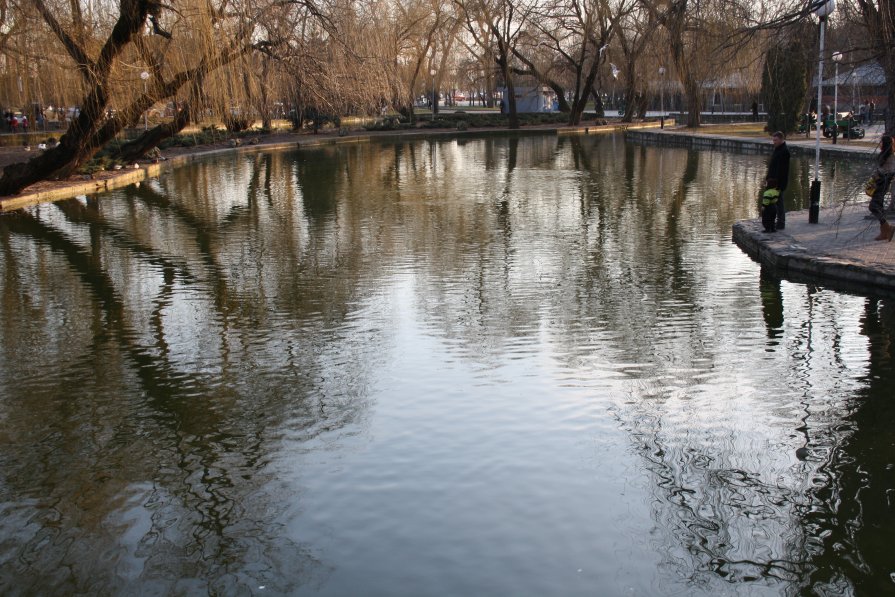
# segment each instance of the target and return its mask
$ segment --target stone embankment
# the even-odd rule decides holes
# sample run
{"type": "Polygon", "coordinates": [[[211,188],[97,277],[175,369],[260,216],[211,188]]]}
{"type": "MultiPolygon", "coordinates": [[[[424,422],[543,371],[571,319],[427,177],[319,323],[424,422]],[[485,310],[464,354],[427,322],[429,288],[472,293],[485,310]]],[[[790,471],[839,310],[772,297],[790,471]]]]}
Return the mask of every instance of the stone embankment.
{"type": "Polygon", "coordinates": [[[817,224],[808,223],[808,211],[788,212],[785,230],[774,233],[764,233],[760,219],[739,221],[733,227],[733,241],[744,251],[764,266],[771,268],[781,276],[798,281],[817,283],[860,294],[877,294],[895,297],[895,242],[875,241],[880,229],[877,221],[868,217],[866,205],[846,205],[835,208],[821,209],[817,224]]]}

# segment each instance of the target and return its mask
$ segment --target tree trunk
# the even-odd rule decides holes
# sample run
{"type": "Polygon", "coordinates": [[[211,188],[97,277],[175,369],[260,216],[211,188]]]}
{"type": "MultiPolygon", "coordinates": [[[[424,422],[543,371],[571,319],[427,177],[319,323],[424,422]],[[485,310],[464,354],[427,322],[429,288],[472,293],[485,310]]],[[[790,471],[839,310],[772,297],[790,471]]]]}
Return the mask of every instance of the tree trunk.
{"type": "Polygon", "coordinates": [[[506,103],[509,120],[508,125],[510,129],[516,129],[520,128],[517,110],[514,85],[513,86],[512,73],[509,64],[510,57],[507,43],[499,37],[499,32],[495,29],[494,33],[498,36],[498,43],[499,55],[497,60],[504,78],[506,92],[504,100],[506,103]]]}
{"type": "Polygon", "coordinates": [[[645,118],[649,101],[648,95],[645,93],[638,93],[635,100],[637,117],[641,119],[645,118]]]}
{"type": "Polygon", "coordinates": [[[887,104],[885,122],[885,133],[891,135],[895,132],[895,76],[890,73],[887,76],[886,86],[887,94],[887,104]]]}
{"type": "Polygon", "coordinates": [[[104,85],[98,84],[85,99],[80,113],[60,140],[59,145],[24,163],[13,164],[6,167],[0,180],[0,196],[18,194],[27,186],[52,177],[65,178],[69,176],[96,154],[100,148],[117,135],[123,127],[123,121],[115,117],[107,118],[108,99],[104,85]]]}
{"type": "Polygon", "coordinates": [[[121,146],[116,155],[116,159],[125,162],[131,162],[140,158],[163,140],[175,136],[190,122],[192,112],[190,104],[186,104],[177,114],[171,122],[159,125],[149,130],[139,137],[121,146]]]}
{"type": "Polygon", "coordinates": [[[687,95],[686,99],[688,108],[687,125],[688,128],[698,128],[701,123],[702,95],[700,85],[692,81],[688,81],[685,87],[687,95]]]}
{"type": "Polygon", "coordinates": [[[72,123],[58,146],[24,163],[6,166],[0,179],[0,196],[17,194],[31,184],[52,177],[64,178],[69,176],[98,152],[100,148],[117,135],[123,127],[123,120],[108,115],[109,99],[109,77],[117,58],[139,32],[146,19],[150,6],[148,0],[129,0],[121,2],[120,14],[112,31],[95,60],[91,60],[86,51],[60,25],[43,1],[34,0],[34,5],[47,24],[60,40],[84,77],[88,90],[83,101],[80,114],[72,123]]]}
{"type": "Polygon", "coordinates": [[[636,108],[636,99],[637,95],[633,85],[631,84],[625,86],[624,105],[625,111],[622,120],[625,123],[632,123],[636,108]]]}
{"type": "Polygon", "coordinates": [[[517,74],[533,76],[536,80],[541,81],[553,90],[558,99],[558,108],[561,113],[570,113],[572,109],[565,96],[565,89],[556,81],[544,75],[531,60],[528,59],[525,55],[514,48],[513,53],[528,69],[527,71],[514,69],[517,74]]]}
{"type": "Polygon", "coordinates": [[[595,105],[595,118],[605,118],[605,109],[601,95],[595,89],[591,89],[591,94],[594,99],[595,105]]]}

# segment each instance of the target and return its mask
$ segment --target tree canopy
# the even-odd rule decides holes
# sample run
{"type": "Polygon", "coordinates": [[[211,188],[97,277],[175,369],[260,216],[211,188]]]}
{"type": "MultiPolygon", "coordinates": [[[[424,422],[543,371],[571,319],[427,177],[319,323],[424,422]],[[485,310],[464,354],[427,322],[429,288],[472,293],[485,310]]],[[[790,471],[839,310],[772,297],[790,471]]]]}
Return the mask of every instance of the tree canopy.
{"type": "MultiPolygon", "coordinates": [[[[733,0],[243,0],[0,0],[0,107],[38,113],[53,105],[66,128],[58,146],[5,170],[0,179],[0,194],[12,194],[41,179],[70,176],[125,130],[136,131],[142,119],[146,131],[118,149],[120,160],[135,159],[191,123],[218,121],[234,130],[258,120],[264,129],[285,112],[340,115],[398,113],[414,121],[414,109],[421,97],[429,97],[437,110],[440,90],[449,104],[459,94],[469,94],[490,106],[502,96],[510,127],[518,126],[515,87],[544,87],[552,91],[571,125],[579,123],[591,99],[599,115],[610,92],[622,98],[625,119],[640,118],[659,95],[678,98],[688,126],[698,127],[711,91],[734,79],[756,99],[764,72],[766,84],[783,63],[780,39],[810,39],[817,0],[780,2],[733,0]],[[158,115],[151,128],[147,126],[149,113],[158,115]]],[[[829,21],[828,52],[841,51],[850,65],[876,61],[886,74],[885,99],[895,107],[895,0],[844,0],[829,21]]],[[[782,106],[767,84],[764,95],[768,109],[801,113],[807,106],[782,106]]],[[[895,129],[895,113],[888,109],[887,130],[895,129]]],[[[808,59],[806,78],[816,76],[808,59]]]]}

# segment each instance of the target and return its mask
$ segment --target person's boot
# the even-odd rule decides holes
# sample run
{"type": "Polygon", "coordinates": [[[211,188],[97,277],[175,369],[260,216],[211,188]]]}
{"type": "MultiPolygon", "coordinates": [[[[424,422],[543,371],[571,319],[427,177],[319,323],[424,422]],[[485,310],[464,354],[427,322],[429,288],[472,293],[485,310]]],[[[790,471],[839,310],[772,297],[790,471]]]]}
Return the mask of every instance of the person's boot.
{"type": "Polygon", "coordinates": [[[880,231],[878,236],[873,239],[876,241],[884,240],[888,239],[888,228],[890,228],[887,222],[881,222],[880,225],[880,231]]]}

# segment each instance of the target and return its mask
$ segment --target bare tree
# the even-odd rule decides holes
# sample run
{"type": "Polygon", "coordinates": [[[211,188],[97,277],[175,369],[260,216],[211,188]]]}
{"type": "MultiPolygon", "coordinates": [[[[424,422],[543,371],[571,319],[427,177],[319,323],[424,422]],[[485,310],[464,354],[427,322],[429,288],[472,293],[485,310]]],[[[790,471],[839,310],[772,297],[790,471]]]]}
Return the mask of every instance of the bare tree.
{"type": "Polygon", "coordinates": [[[885,130],[891,135],[895,130],[895,0],[853,0],[866,28],[869,54],[881,64],[885,77],[885,89],[888,107],[885,113],[885,130]]]}
{"type": "Polygon", "coordinates": [[[504,99],[509,119],[509,128],[515,129],[519,128],[513,73],[513,50],[534,9],[534,3],[528,3],[524,0],[455,0],[464,17],[466,28],[480,46],[490,42],[495,48],[493,55],[504,81],[506,93],[504,99]]]}
{"type": "Polygon", "coordinates": [[[647,91],[642,74],[644,58],[651,42],[655,43],[656,21],[655,11],[649,10],[643,3],[639,3],[629,12],[624,14],[620,20],[616,29],[615,41],[622,56],[619,72],[623,75],[625,113],[623,117],[623,122],[631,122],[635,116],[642,116],[646,109],[647,91]]]}
{"type": "Polygon", "coordinates": [[[569,124],[576,125],[580,122],[586,103],[593,90],[600,88],[601,66],[605,63],[607,50],[619,20],[631,11],[634,1],[610,2],[606,0],[567,0],[551,7],[543,18],[535,19],[543,43],[554,52],[563,66],[572,92],[571,105],[569,109],[569,124]]]}

